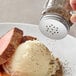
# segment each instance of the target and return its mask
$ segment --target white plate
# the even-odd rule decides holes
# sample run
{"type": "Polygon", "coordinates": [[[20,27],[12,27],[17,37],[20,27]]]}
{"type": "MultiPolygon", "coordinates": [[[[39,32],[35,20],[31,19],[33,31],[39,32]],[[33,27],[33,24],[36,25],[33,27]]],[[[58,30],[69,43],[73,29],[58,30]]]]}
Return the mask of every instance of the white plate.
{"type": "Polygon", "coordinates": [[[29,24],[17,23],[0,23],[0,36],[1,36],[7,32],[9,30],[14,27],[17,27],[24,30],[24,35],[29,35],[37,37],[40,41],[44,43],[53,53],[56,57],[60,58],[61,61],[64,68],[64,76],[76,76],[76,38],[73,37],[69,35],[65,38],[61,40],[57,41],[56,41],[49,39],[43,35],[41,33],[39,30],[38,26],[36,25],[29,24]]]}

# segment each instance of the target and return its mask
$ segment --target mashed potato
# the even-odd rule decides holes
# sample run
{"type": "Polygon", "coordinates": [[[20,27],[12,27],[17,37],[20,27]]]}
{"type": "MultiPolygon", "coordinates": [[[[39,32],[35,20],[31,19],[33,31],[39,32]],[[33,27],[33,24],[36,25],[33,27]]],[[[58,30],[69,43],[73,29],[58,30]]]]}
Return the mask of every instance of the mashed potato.
{"type": "Polygon", "coordinates": [[[60,66],[56,60],[56,59],[44,44],[39,41],[35,40],[32,41],[30,40],[25,42],[21,44],[20,44],[15,53],[8,63],[7,62],[4,66],[6,69],[8,73],[9,71],[9,73],[13,75],[11,76],[51,76],[55,74],[58,69],[59,71],[59,66],[60,66]]]}

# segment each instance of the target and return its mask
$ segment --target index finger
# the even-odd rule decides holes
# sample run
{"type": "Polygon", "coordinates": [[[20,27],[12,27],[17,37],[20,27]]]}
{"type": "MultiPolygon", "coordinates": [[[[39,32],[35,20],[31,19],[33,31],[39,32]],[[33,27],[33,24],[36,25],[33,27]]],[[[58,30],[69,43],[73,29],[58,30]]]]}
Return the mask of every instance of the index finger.
{"type": "Polygon", "coordinates": [[[73,10],[76,10],[76,0],[70,0],[70,4],[73,10]]]}

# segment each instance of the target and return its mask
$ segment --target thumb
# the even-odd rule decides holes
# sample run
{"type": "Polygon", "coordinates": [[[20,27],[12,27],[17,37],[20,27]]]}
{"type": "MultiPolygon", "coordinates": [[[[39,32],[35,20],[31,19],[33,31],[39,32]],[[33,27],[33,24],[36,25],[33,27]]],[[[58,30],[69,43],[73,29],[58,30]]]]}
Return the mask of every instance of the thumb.
{"type": "Polygon", "coordinates": [[[76,23],[76,15],[72,15],[70,19],[72,23],[76,23]]]}
{"type": "Polygon", "coordinates": [[[76,0],[70,0],[70,4],[73,10],[76,10],[76,0]]]}

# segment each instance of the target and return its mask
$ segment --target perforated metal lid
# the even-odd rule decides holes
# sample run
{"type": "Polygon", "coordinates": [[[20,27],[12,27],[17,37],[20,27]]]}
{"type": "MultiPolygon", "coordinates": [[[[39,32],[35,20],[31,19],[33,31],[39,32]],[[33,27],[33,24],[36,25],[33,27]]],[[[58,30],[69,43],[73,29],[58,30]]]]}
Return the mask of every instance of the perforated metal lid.
{"type": "Polygon", "coordinates": [[[59,40],[57,39],[62,39],[63,38],[67,35],[68,31],[70,28],[67,22],[66,21],[66,20],[59,16],[55,15],[47,15],[43,17],[41,18],[43,19],[41,19],[39,27],[42,33],[46,36],[52,39],[59,40]]]}

